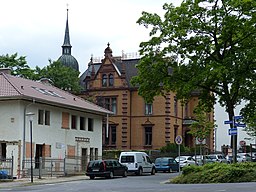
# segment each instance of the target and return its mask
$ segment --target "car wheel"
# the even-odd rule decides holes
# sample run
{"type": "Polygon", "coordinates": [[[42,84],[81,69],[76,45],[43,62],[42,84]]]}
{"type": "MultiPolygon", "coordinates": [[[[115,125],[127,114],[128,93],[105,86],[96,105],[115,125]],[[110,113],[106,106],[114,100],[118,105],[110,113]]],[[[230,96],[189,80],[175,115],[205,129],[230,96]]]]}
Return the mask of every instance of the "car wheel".
{"type": "Polygon", "coordinates": [[[138,172],[137,173],[138,176],[141,176],[142,174],[142,168],[139,168],[138,172]]]}
{"type": "Polygon", "coordinates": [[[125,170],[123,174],[123,177],[127,177],[127,171],[125,170]]]}
{"type": "Polygon", "coordinates": [[[94,179],[95,177],[94,176],[90,176],[90,179],[94,179]]]}
{"type": "Polygon", "coordinates": [[[155,175],[156,171],[154,167],[153,166],[151,173],[151,175],[155,175]]]}
{"type": "Polygon", "coordinates": [[[172,168],[170,167],[168,171],[170,174],[172,172],[172,168]]]}
{"type": "Polygon", "coordinates": [[[109,174],[109,178],[112,179],[114,176],[113,172],[111,171],[109,174]]]}

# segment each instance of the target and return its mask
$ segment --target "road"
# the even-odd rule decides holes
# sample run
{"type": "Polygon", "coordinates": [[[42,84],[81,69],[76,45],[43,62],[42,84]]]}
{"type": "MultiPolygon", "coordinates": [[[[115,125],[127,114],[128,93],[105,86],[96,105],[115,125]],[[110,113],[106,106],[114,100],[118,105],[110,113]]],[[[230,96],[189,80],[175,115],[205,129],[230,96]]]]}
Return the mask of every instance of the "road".
{"type": "Polygon", "coordinates": [[[170,177],[177,175],[176,173],[158,173],[154,176],[149,175],[139,176],[135,176],[131,175],[126,178],[122,178],[106,179],[97,178],[93,180],[83,180],[50,184],[28,186],[9,188],[5,189],[1,188],[0,191],[6,191],[25,192],[29,191],[36,192],[120,192],[183,192],[251,192],[256,190],[256,183],[249,183],[209,184],[174,184],[166,183],[170,177]]]}

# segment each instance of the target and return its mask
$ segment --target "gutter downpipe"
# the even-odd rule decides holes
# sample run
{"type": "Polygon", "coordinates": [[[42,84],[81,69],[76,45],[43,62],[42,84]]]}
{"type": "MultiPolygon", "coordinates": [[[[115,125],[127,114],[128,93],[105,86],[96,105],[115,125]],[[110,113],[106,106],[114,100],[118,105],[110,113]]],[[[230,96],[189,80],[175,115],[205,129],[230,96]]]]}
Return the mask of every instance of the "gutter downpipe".
{"type": "Polygon", "coordinates": [[[28,107],[34,104],[35,104],[35,100],[33,97],[33,103],[31,103],[27,104],[24,108],[24,119],[23,123],[24,121],[23,128],[23,146],[22,161],[22,176],[24,177],[25,161],[26,143],[25,145],[26,140],[25,142],[26,138],[26,111],[28,107]]]}
{"type": "Polygon", "coordinates": [[[106,122],[107,120],[106,125],[106,138],[108,138],[109,130],[109,114],[107,114],[107,117],[106,122]]]}

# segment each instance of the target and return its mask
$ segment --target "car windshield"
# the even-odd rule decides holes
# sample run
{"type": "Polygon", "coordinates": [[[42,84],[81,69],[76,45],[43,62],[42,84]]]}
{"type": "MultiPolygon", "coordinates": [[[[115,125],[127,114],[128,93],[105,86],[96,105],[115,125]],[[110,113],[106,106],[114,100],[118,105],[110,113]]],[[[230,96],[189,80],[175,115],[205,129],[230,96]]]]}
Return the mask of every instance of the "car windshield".
{"type": "Polygon", "coordinates": [[[121,163],[134,163],[134,156],[121,156],[121,163]]]}
{"type": "Polygon", "coordinates": [[[214,155],[213,155],[206,156],[210,159],[216,159],[216,156],[214,155]]]}
{"type": "Polygon", "coordinates": [[[180,158],[180,161],[185,161],[187,159],[184,157],[179,157],[181,158],[177,157],[176,159],[178,162],[180,158]]]}

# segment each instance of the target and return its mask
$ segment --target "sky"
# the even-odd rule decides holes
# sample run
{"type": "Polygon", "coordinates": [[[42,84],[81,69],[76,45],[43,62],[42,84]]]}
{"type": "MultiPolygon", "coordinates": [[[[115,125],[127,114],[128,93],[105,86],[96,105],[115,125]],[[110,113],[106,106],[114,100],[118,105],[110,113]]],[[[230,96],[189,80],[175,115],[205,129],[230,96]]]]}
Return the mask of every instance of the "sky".
{"type": "MultiPolygon", "coordinates": [[[[136,23],[141,15],[142,11],[164,15],[163,4],[172,2],[176,6],[180,6],[181,0],[90,0],[0,0],[0,55],[11,54],[18,53],[19,56],[26,56],[26,61],[31,68],[38,66],[41,68],[49,64],[48,60],[56,61],[61,56],[67,15],[67,7],[69,10],[69,25],[70,39],[72,47],[72,54],[78,61],[81,74],[85,71],[92,55],[95,59],[103,57],[105,48],[109,42],[114,56],[121,56],[122,52],[133,55],[138,52],[140,42],[149,40],[148,32],[150,31],[136,23]]],[[[223,123],[228,117],[223,108],[216,104],[215,109],[215,118],[218,126],[217,131],[217,149],[220,150],[220,146],[224,144],[230,144],[230,137],[228,134],[228,126],[223,123]]],[[[240,130],[238,142],[246,137],[240,130]]]]}
{"type": "MultiPolygon", "coordinates": [[[[54,61],[58,59],[61,54],[64,36],[67,12],[66,11],[68,4],[69,14],[69,29],[72,48],[72,54],[78,61],[81,73],[85,71],[92,54],[94,58],[100,58],[104,56],[104,50],[109,42],[115,56],[122,56],[122,51],[125,53],[134,53],[138,52],[140,42],[148,40],[148,35],[149,31],[144,27],[136,23],[143,11],[160,14],[164,13],[162,7],[167,0],[94,0],[16,0],[0,0],[1,4],[0,9],[0,54],[12,54],[17,52],[19,56],[26,56],[27,63],[33,69],[36,65],[43,67],[49,64],[48,60],[50,59],[54,61]]],[[[176,5],[180,4],[181,0],[168,0],[176,5]]]]}

